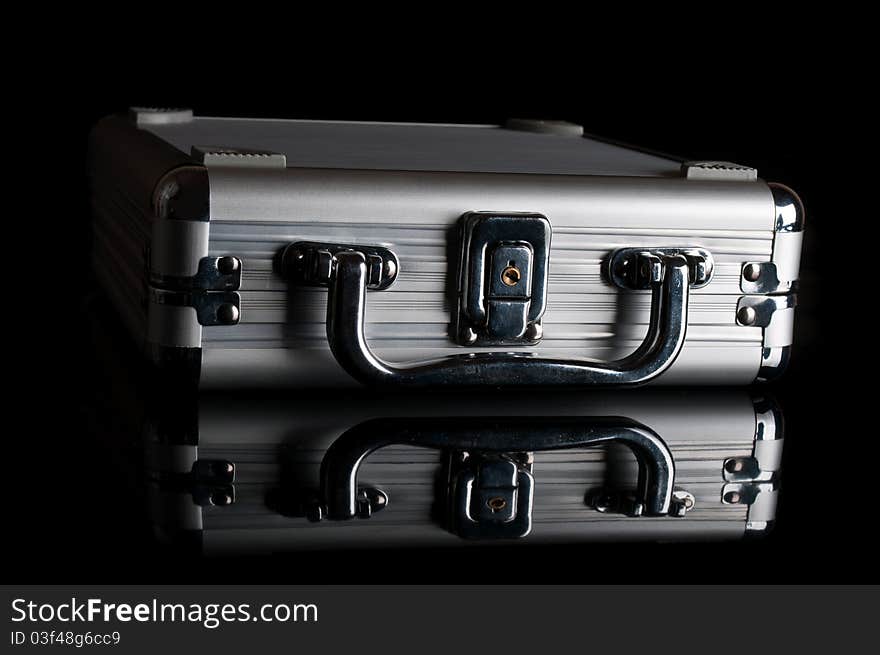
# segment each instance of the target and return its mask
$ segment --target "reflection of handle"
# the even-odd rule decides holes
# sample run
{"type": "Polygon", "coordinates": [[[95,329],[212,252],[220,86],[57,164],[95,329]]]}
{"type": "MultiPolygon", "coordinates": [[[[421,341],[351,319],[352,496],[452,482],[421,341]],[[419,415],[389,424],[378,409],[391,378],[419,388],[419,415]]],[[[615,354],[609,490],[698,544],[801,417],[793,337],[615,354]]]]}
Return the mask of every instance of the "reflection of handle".
{"type": "Polygon", "coordinates": [[[367,287],[369,282],[367,261],[363,253],[350,250],[336,253],[330,274],[327,320],[327,332],[331,350],[341,366],[362,383],[418,386],[437,385],[633,385],[647,382],[664,372],[676,359],[685,341],[689,290],[689,269],[686,257],[674,255],[661,258],[657,274],[648,282],[652,292],[649,329],[643,343],[630,355],[614,362],[599,363],[584,359],[545,359],[522,353],[488,353],[456,355],[418,364],[392,364],[379,359],[367,344],[364,329],[367,287]]]}
{"type": "Polygon", "coordinates": [[[358,470],[365,458],[375,450],[390,445],[406,445],[480,453],[508,453],[555,450],[592,446],[613,441],[619,442],[631,448],[638,462],[637,502],[643,504],[647,515],[664,515],[669,513],[672,500],[675,469],[673,457],[663,440],[649,428],[629,419],[614,417],[519,417],[515,418],[443,419],[436,418],[418,419],[376,419],[359,424],[342,435],[327,450],[321,465],[321,497],[329,519],[350,519],[357,515],[358,470]]]}

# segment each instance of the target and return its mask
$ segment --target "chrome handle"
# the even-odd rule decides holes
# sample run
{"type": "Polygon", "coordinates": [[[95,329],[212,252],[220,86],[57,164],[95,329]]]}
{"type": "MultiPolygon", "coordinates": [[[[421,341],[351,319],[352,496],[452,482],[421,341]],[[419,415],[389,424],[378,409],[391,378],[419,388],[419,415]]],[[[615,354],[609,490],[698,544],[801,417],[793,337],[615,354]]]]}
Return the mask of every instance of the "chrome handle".
{"type": "Polygon", "coordinates": [[[670,367],[680,352],[685,340],[691,265],[683,254],[658,255],[650,252],[640,253],[644,256],[631,261],[647,265],[642,287],[651,289],[652,297],[649,326],[645,339],[633,353],[617,361],[602,363],[586,359],[561,359],[539,358],[527,353],[474,353],[450,356],[422,363],[396,364],[383,361],[372,352],[365,337],[366,290],[371,281],[366,254],[355,249],[335,252],[328,264],[326,283],[329,287],[327,314],[327,334],[331,350],[339,364],[358,381],[368,385],[433,386],[582,385],[635,385],[644,383],[658,376],[670,367]]]}
{"type": "Polygon", "coordinates": [[[595,446],[606,442],[619,442],[627,446],[634,454],[638,463],[638,477],[635,513],[655,516],[677,514],[673,497],[675,469],[673,456],[662,438],[646,426],[626,418],[614,417],[507,417],[455,419],[431,418],[414,419],[410,418],[376,419],[359,424],[343,434],[326,451],[321,466],[321,511],[328,519],[345,520],[360,515],[358,497],[358,472],[365,459],[374,451],[390,445],[409,445],[477,455],[522,453],[595,446]]]}

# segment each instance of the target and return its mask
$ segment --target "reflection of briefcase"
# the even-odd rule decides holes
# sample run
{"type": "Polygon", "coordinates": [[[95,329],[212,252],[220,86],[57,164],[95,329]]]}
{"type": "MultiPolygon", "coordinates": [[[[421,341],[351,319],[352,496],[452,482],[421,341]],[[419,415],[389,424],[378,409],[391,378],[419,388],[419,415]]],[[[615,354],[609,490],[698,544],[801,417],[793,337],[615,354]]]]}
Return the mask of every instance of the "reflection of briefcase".
{"type": "Polygon", "coordinates": [[[506,127],[195,118],[187,111],[133,110],[130,117],[105,118],[92,133],[90,164],[95,215],[95,267],[100,280],[131,330],[159,365],[200,380],[202,387],[259,386],[332,386],[354,380],[377,385],[633,385],[655,380],[667,383],[744,384],[776,375],[788,358],[803,224],[802,206],[790,189],[758,180],[754,169],[718,162],[687,162],[583,137],[580,127],[561,123],[512,120],[506,127]]]}
{"type": "Polygon", "coordinates": [[[474,541],[520,538],[526,543],[608,540],[715,540],[764,533],[774,519],[782,443],[781,416],[772,402],[752,400],[746,392],[655,393],[563,395],[538,400],[519,395],[407,397],[407,403],[388,397],[261,399],[208,395],[186,412],[186,422],[167,415],[152,420],[150,495],[154,524],[164,539],[199,543],[207,552],[382,546],[449,545],[474,541]]]}

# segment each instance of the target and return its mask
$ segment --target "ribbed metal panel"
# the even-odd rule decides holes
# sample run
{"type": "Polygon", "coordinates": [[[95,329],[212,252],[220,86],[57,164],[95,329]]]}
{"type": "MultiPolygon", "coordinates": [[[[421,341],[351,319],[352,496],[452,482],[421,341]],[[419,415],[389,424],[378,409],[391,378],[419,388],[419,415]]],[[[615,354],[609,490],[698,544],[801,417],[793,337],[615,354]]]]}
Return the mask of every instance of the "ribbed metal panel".
{"type": "Polygon", "coordinates": [[[631,453],[619,445],[534,453],[533,532],[522,542],[615,539],[677,540],[738,538],[744,533],[749,506],[722,503],[723,463],[729,457],[746,457],[753,453],[756,424],[755,408],[747,392],[704,393],[638,392],[626,394],[519,394],[410,396],[404,404],[393,398],[359,396],[355,398],[249,402],[245,399],[207,396],[200,403],[198,447],[184,451],[189,458],[227,460],[236,463],[236,503],[226,507],[196,507],[188,497],[166,493],[161,504],[170,528],[180,519],[179,508],[186,508],[186,521],[203,531],[206,550],[275,550],[353,546],[456,545],[462,542],[438,525],[434,506],[442,490],[437,485],[443,457],[438,450],[392,445],[372,452],[360,467],[359,484],[377,486],[389,494],[389,506],[368,520],[310,522],[304,518],[282,516],[266,501],[285,481],[286,487],[318,489],[320,465],[328,446],[349,428],[373,417],[457,417],[466,422],[470,416],[553,416],[623,416],[641,422],[661,436],[672,452],[676,466],[675,485],[695,495],[695,507],[682,518],[628,517],[597,512],[583,503],[587,491],[603,486],[610,459],[615,462],[613,479],[636,482],[636,466],[631,453]]]}
{"type": "MultiPolygon", "coordinates": [[[[235,254],[243,259],[241,322],[236,328],[210,327],[204,329],[205,383],[223,385],[230,371],[228,361],[241,361],[220,350],[238,349],[250,351],[290,349],[315,351],[316,359],[301,359],[301,370],[290,370],[290,383],[341,383],[345,380],[329,353],[326,338],[326,290],[305,288],[289,292],[287,282],[273,270],[273,259],[286,244],[299,240],[362,242],[389,245],[399,255],[400,272],[393,288],[368,295],[367,333],[374,351],[390,361],[418,361],[463,351],[449,339],[451,308],[448,290],[449,264],[447,259],[448,227],[402,224],[377,226],[350,223],[342,225],[305,221],[282,225],[218,220],[211,223],[211,255],[235,254]]],[[[636,348],[646,332],[651,299],[647,293],[623,293],[603,280],[601,266],[608,253],[619,247],[695,244],[710,250],[717,261],[713,282],[691,294],[687,342],[680,360],[662,380],[673,383],[714,376],[716,382],[741,383],[753,380],[760,357],[762,330],[735,324],[742,261],[769,260],[772,246],[772,232],[751,230],[708,230],[697,232],[646,227],[626,230],[553,229],[547,311],[543,319],[544,338],[540,346],[523,349],[548,357],[590,357],[602,360],[618,358],[636,348]],[[734,360],[734,366],[720,369],[713,362],[734,360]]],[[[255,363],[264,361],[260,352],[251,352],[248,357],[255,363]]],[[[250,376],[240,371],[239,382],[246,382],[250,376]]],[[[474,352],[491,352],[489,347],[474,352]]]]}

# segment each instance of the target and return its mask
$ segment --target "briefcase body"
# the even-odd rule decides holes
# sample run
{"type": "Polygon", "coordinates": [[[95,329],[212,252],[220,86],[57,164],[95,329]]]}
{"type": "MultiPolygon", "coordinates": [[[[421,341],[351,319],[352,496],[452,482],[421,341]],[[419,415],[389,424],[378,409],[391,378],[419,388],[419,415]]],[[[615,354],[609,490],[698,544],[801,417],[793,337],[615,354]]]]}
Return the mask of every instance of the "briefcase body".
{"type": "Polygon", "coordinates": [[[688,162],[586,137],[576,125],[515,120],[504,126],[407,124],[202,118],[185,111],[133,110],[130,116],[106,118],[94,128],[89,149],[95,223],[94,269],[132,334],[162,371],[211,387],[331,387],[359,382],[375,386],[629,386],[641,384],[745,384],[778,376],[790,354],[804,210],[791,190],[761,181],[753,169],[721,162],[688,162]]]}

